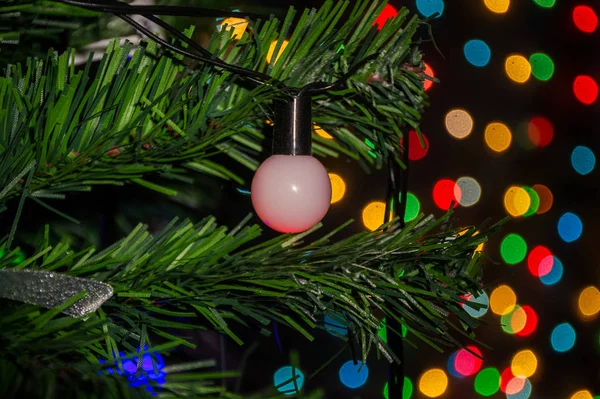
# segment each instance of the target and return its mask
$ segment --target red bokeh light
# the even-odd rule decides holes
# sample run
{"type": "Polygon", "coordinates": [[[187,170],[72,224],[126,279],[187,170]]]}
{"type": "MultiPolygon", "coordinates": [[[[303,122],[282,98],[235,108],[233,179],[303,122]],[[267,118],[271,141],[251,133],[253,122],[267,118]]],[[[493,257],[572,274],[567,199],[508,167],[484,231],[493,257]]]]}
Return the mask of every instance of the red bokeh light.
{"type": "Polygon", "coordinates": [[[538,273],[539,277],[542,277],[548,275],[552,270],[554,265],[554,261],[555,257],[553,255],[549,255],[542,259],[539,264],[538,269],[538,273]]]}
{"type": "Polygon", "coordinates": [[[583,5],[579,5],[574,8],[572,17],[575,24],[577,28],[586,33],[591,33],[595,31],[598,25],[598,18],[596,14],[592,8],[588,6],[583,5]]]}
{"type": "Polygon", "coordinates": [[[541,269],[542,261],[549,256],[553,256],[550,250],[544,246],[540,245],[532,249],[528,257],[527,262],[529,270],[532,275],[536,277],[540,277],[540,272],[546,272],[541,275],[545,275],[549,273],[551,269],[549,270],[545,270],[547,267],[544,264],[544,270],[541,269]]]}
{"type": "MultiPolygon", "coordinates": [[[[409,134],[409,159],[412,161],[416,161],[424,158],[429,150],[429,141],[426,136],[422,132],[422,136],[425,143],[425,148],[423,148],[419,139],[418,133],[414,130],[410,130],[408,134],[409,134]]],[[[401,140],[400,145],[403,146],[403,140],[401,140]]]]}
{"type": "Polygon", "coordinates": [[[522,306],[522,310],[526,313],[526,323],[524,328],[520,331],[516,333],[517,336],[524,337],[528,336],[534,333],[537,327],[538,322],[538,318],[536,312],[528,305],[524,305],[526,306],[522,306]]]}
{"type": "Polygon", "coordinates": [[[389,4],[387,4],[379,15],[376,19],[373,24],[373,26],[377,25],[377,27],[380,31],[382,29],[385,23],[388,19],[396,17],[398,13],[396,9],[392,6],[389,4]]]}
{"type": "Polygon", "coordinates": [[[599,88],[596,82],[592,77],[584,75],[580,75],[576,77],[573,86],[573,90],[576,97],[579,101],[586,105],[590,105],[594,103],[598,97],[599,88]]]}
{"type": "Polygon", "coordinates": [[[481,357],[482,355],[481,351],[477,347],[473,346],[466,346],[471,352],[465,349],[461,349],[457,354],[455,359],[454,366],[456,371],[463,376],[470,376],[475,374],[479,372],[483,364],[483,360],[472,353],[475,353],[481,357]]]}
{"type": "MultiPolygon", "coordinates": [[[[425,68],[424,71],[425,74],[432,78],[436,77],[435,76],[433,69],[426,63],[424,63],[425,68]]],[[[425,79],[424,82],[424,90],[426,91],[430,89],[434,82],[428,79],[425,79]]]]}
{"type": "Polygon", "coordinates": [[[503,393],[507,393],[507,389],[508,385],[515,377],[510,366],[501,373],[500,380],[500,389],[503,393]]]}
{"type": "Polygon", "coordinates": [[[553,125],[546,119],[542,117],[534,117],[529,121],[528,128],[528,134],[529,138],[533,144],[539,147],[545,147],[549,145],[553,139],[554,131],[553,125]]]}
{"type": "Polygon", "coordinates": [[[435,203],[440,209],[445,210],[449,209],[452,201],[454,201],[454,209],[458,206],[460,198],[460,190],[455,190],[456,183],[452,180],[448,179],[440,179],[435,185],[433,191],[433,198],[435,203]]]}

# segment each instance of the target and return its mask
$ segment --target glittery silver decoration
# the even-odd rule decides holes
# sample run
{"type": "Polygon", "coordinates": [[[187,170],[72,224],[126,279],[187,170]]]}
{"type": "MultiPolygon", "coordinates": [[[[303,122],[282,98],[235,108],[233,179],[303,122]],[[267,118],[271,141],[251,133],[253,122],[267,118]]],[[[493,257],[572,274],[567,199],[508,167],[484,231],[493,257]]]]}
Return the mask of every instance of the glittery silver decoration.
{"type": "Polygon", "coordinates": [[[85,290],[87,294],[81,299],[62,312],[73,317],[81,317],[95,311],[114,294],[111,286],[105,283],[92,280],[69,276],[60,273],[30,270],[14,270],[6,269],[0,271],[0,297],[40,306],[50,309],[58,306],[85,290]]]}

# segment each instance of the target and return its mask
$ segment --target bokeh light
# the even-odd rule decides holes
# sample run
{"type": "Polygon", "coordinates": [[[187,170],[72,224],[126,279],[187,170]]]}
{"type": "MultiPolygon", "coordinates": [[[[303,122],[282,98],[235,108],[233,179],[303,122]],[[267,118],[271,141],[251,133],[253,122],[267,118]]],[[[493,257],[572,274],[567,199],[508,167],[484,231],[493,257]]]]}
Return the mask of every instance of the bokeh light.
{"type": "Polygon", "coordinates": [[[485,129],[484,136],[485,141],[487,145],[492,151],[497,152],[502,152],[508,149],[511,143],[512,139],[512,134],[509,128],[503,123],[494,122],[487,125],[485,129]]]}
{"type": "Polygon", "coordinates": [[[517,302],[517,298],[515,293],[512,288],[506,285],[501,285],[493,290],[490,297],[490,307],[493,313],[499,315],[503,315],[511,312],[514,308],[517,302]]]}
{"type": "Polygon", "coordinates": [[[593,317],[597,315],[600,311],[600,292],[597,287],[593,286],[589,286],[584,289],[581,292],[578,299],[578,304],[579,310],[583,316],[588,317],[593,317]]]}
{"type": "Polygon", "coordinates": [[[503,331],[507,333],[512,335],[516,334],[520,332],[525,328],[527,321],[527,316],[523,308],[519,305],[515,305],[512,311],[503,315],[502,315],[500,324],[503,331]]]}
{"type": "Polygon", "coordinates": [[[503,259],[507,264],[514,265],[522,261],[526,257],[527,251],[527,244],[523,237],[515,233],[511,233],[504,237],[501,243],[500,248],[500,252],[503,259]]]}
{"type": "Polygon", "coordinates": [[[562,263],[559,259],[554,256],[551,256],[544,258],[540,264],[540,270],[546,270],[550,269],[550,272],[544,275],[540,275],[540,280],[544,285],[549,286],[553,285],[557,283],[562,279],[563,273],[563,267],[562,263]]]}
{"type": "MultiPolygon", "coordinates": [[[[433,70],[430,65],[424,62],[424,74],[432,78],[436,78],[433,70]]],[[[431,88],[434,82],[433,81],[428,79],[424,79],[424,90],[427,91],[431,88]]]]}
{"type": "Polygon", "coordinates": [[[598,25],[598,18],[595,12],[591,7],[584,5],[577,5],[573,10],[573,15],[572,13],[573,20],[577,28],[586,33],[593,33],[596,29],[598,25]]]}
{"type": "Polygon", "coordinates": [[[422,394],[428,397],[434,398],[442,395],[446,392],[448,385],[448,378],[446,374],[443,370],[439,369],[432,369],[425,371],[421,376],[419,380],[419,389],[422,394]]]}
{"type": "Polygon", "coordinates": [[[580,102],[586,105],[590,105],[594,103],[597,99],[599,90],[598,85],[595,80],[591,77],[586,75],[578,75],[573,84],[573,90],[576,97],[580,102]]]}
{"type": "MultiPolygon", "coordinates": [[[[404,377],[403,391],[402,398],[403,399],[409,399],[412,397],[413,391],[413,386],[412,382],[408,377],[404,377]]],[[[383,395],[385,399],[389,399],[389,390],[388,383],[386,383],[384,387],[384,390],[383,395]]]]}
{"type": "Polygon", "coordinates": [[[543,117],[538,116],[531,118],[528,124],[528,136],[531,141],[535,146],[540,147],[545,147],[549,145],[552,141],[554,134],[554,128],[551,122],[543,117]]]}
{"type": "Polygon", "coordinates": [[[582,390],[573,394],[570,398],[571,399],[594,399],[591,393],[587,390],[582,390]]]}
{"type": "Polygon", "coordinates": [[[464,46],[463,50],[465,57],[469,63],[477,67],[482,67],[487,66],[489,62],[491,57],[491,51],[488,45],[484,41],[477,39],[472,39],[467,42],[464,46]]]}
{"type": "Polygon", "coordinates": [[[576,172],[582,175],[586,175],[592,172],[595,167],[596,162],[596,158],[593,152],[588,147],[584,146],[578,146],[572,151],[571,158],[571,163],[573,167],[576,172]]]}
{"type": "Polygon", "coordinates": [[[491,396],[497,393],[500,388],[500,373],[496,368],[490,367],[491,368],[486,368],[480,371],[477,375],[474,382],[474,388],[477,393],[482,396],[487,397],[491,396]]]}
{"type": "Polygon", "coordinates": [[[313,131],[319,136],[328,140],[332,140],[334,137],[328,133],[323,129],[319,126],[315,124],[313,128],[313,131]]]}
{"type": "Polygon", "coordinates": [[[571,242],[575,241],[580,238],[583,230],[583,224],[581,220],[578,216],[571,212],[563,213],[558,222],[558,233],[562,240],[566,242],[571,242]]]}
{"type": "Polygon", "coordinates": [[[445,5],[443,0],[416,0],[416,5],[418,12],[428,19],[430,17],[437,13],[436,18],[440,17],[443,13],[445,5]]]}
{"type": "Polygon", "coordinates": [[[274,374],[274,385],[278,391],[287,395],[292,395],[298,393],[302,387],[305,379],[304,374],[298,368],[294,368],[291,366],[284,366],[276,371],[274,374]],[[293,377],[296,380],[292,380],[293,377]],[[287,384],[286,381],[290,381],[287,384]],[[298,388],[296,391],[296,387],[298,388]]]}
{"type": "MultiPolygon", "coordinates": [[[[266,58],[267,63],[271,63],[278,41],[276,40],[271,43],[271,44],[268,50],[266,58]]],[[[274,63],[277,63],[278,60],[283,53],[289,42],[288,40],[285,40],[282,42],[276,57],[274,63]]]]}
{"type": "MultiPolygon", "coordinates": [[[[412,161],[416,161],[424,158],[429,150],[429,141],[425,134],[421,132],[425,146],[423,147],[419,138],[419,134],[414,130],[409,130],[409,159],[412,161]]],[[[401,141],[401,145],[404,143],[401,141]]]]}
{"type": "MultiPolygon", "coordinates": [[[[507,367],[501,374],[500,383],[500,390],[504,393],[508,393],[507,389],[510,382],[515,378],[516,378],[513,373],[511,367],[507,367]]],[[[514,385],[513,388],[514,390],[514,385]]]]}
{"type": "Polygon", "coordinates": [[[241,18],[229,17],[222,20],[218,27],[219,30],[223,28],[227,25],[226,30],[233,30],[232,37],[234,39],[241,39],[248,25],[248,20],[241,18]]]}
{"type": "Polygon", "coordinates": [[[470,135],[473,129],[474,124],[472,116],[464,109],[453,109],[446,114],[445,119],[445,125],[446,129],[450,135],[458,139],[463,139],[470,135]]]}
{"type": "Polygon", "coordinates": [[[511,364],[511,368],[512,372],[515,377],[524,378],[528,378],[534,375],[537,369],[538,364],[538,360],[536,356],[533,351],[529,350],[522,350],[515,354],[512,360],[511,364]]]}
{"type": "Polygon", "coordinates": [[[457,180],[454,189],[455,193],[454,194],[461,206],[469,207],[474,205],[480,200],[481,194],[481,187],[477,180],[471,177],[462,177],[457,180]]]}
{"type": "Polygon", "coordinates": [[[533,76],[539,80],[543,81],[547,81],[553,76],[555,68],[554,63],[548,55],[544,53],[535,53],[530,56],[529,61],[531,68],[531,72],[533,76]]]}
{"type": "Polygon", "coordinates": [[[482,355],[481,351],[475,346],[471,345],[466,349],[462,349],[456,352],[456,355],[454,359],[454,370],[462,376],[469,376],[477,374],[480,371],[483,364],[482,355]],[[479,357],[475,356],[474,354],[478,355],[479,357]]]}
{"type": "Polygon", "coordinates": [[[377,25],[377,27],[380,31],[382,29],[388,19],[396,17],[398,13],[396,9],[391,5],[390,4],[386,4],[386,5],[382,11],[375,20],[373,24],[373,26],[377,25]]]}
{"type": "Polygon", "coordinates": [[[557,0],[534,0],[535,3],[540,6],[544,8],[550,8],[554,6],[556,1],[557,0]]]}
{"type": "Polygon", "coordinates": [[[463,299],[468,302],[483,305],[481,308],[476,309],[470,306],[466,303],[461,302],[461,305],[466,312],[472,317],[476,318],[480,318],[484,316],[488,312],[489,308],[490,301],[488,295],[484,291],[480,291],[477,297],[470,293],[464,296],[463,299]]]}
{"type": "Polygon", "coordinates": [[[440,179],[435,183],[433,190],[433,198],[436,206],[443,210],[448,210],[454,200],[454,209],[458,206],[460,202],[460,196],[456,197],[457,191],[455,188],[456,184],[453,180],[447,179],[440,179]]]}
{"type": "Polygon", "coordinates": [[[413,220],[419,215],[420,209],[420,203],[417,197],[412,193],[408,192],[407,194],[405,215],[404,217],[405,223],[413,220]]]}
{"type": "Polygon", "coordinates": [[[529,217],[533,215],[538,211],[540,203],[540,199],[536,191],[532,188],[527,186],[523,186],[523,188],[527,193],[530,199],[530,205],[528,209],[523,215],[525,217],[529,217]]]}
{"type": "Polygon", "coordinates": [[[510,0],[484,0],[484,3],[487,8],[491,11],[495,13],[505,13],[508,11],[510,4],[510,0]]]}
{"type": "Polygon", "coordinates": [[[508,77],[512,80],[518,83],[524,83],[528,81],[531,75],[532,71],[532,67],[528,60],[524,56],[517,54],[506,57],[505,62],[505,70],[508,77]]]}
{"type": "Polygon", "coordinates": [[[362,361],[357,361],[357,364],[354,364],[354,361],[350,360],[342,365],[339,371],[339,377],[342,384],[349,388],[355,389],[360,387],[364,385],[368,378],[369,374],[369,370],[367,365],[362,363],[362,361]]]}
{"type": "Polygon", "coordinates": [[[551,272],[552,268],[552,263],[548,262],[542,265],[542,261],[543,261],[547,258],[552,258],[552,252],[545,246],[540,245],[533,248],[530,252],[527,259],[528,268],[531,274],[536,277],[546,275],[551,272]]]}
{"type": "Polygon", "coordinates": [[[509,383],[507,387],[507,399],[529,399],[531,395],[532,391],[532,387],[531,383],[528,378],[524,378],[514,377],[509,383]]]}
{"type": "Polygon", "coordinates": [[[552,330],[551,337],[551,344],[554,350],[561,353],[566,352],[573,348],[575,344],[576,338],[576,333],[574,329],[571,324],[565,322],[558,325],[552,330]]]}
{"type": "Polygon", "coordinates": [[[524,337],[528,336],[534,333],[537,328],[538,322],[538,317],[536,312],[528,305],[526,305],[521,308],[525,314],[525,325],[522,330],[516,333],[517,336],[524,337]]]}
{"type": "Polygon", "coordinates": [[[517,217],[522,216],[526,214],[530,208],[531,204],[531,198],[528,193],[524,188],[516,186],[512,186],[507,189],[504,195],[504,205],[505,209],[509,215],[513,217],[517,217]]]}
{"type": "MultiPolygon", "coordinates": [[[[389,342],[387,340],[387,333],[386,318],[384,317],[380,322],[380,323],[378,331],[378,335],[385,343],[389,342]]],[[[408,331],[407,327],[403,324],[402,323],[401,330],[402,337],[406,337],[408,332],[408,331]]]]}
{"type": "Polygon", "coordinates": [[[343,198],[346,190],[346,185],[342,177],[338,175],[333,173],[328,173],[330,179],[332,192],[331,197],[331,204],[338,202],[343,198]]]}
{"type": "Polygon", "coordinates": [[[539,206],[536,212],[538,214],[543,214],[547,212],[552,208],[553,202],[553,195],[551,191],[546,185],[537,184],[532,187],[536,192],[539,198],[539,206]]]}
{"type": "Polygon", "coordinates": [[[455,366],[457,354],[458,354],[458,351],[455,351],[449,358],[447,363],[448,373],[453,377],[461,379],[465,377],[457,371],[455,366]]]}
{"type": "Polygon", "coordinates": [[[324,316],[324,326],[327,332],[334,336],[347,336],[348,332],[348,327],[347,322],[343,315],[336,313],[331,313],[324,316]]]}
{"type": "Polygon", "coordinates": [[[384,222],[386,203],[379,201],[373,201],[364,208],[362,212],[362,218],[364,226],[371,231],[373,231],[380,227],[384,222]]]}

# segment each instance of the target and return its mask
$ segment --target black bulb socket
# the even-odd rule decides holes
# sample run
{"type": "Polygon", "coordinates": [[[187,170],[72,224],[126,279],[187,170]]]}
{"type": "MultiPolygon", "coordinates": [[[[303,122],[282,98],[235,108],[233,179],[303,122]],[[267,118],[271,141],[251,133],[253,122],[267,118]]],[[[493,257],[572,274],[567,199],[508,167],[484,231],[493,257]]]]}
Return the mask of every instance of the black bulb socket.
{"type": "Polygon", "coordinates": [[[275,114],[273,144],[272,153],[276,155],[312,155],[312,127],[311,96],[304,94],[279,100],[275,102],[275,114]]]}

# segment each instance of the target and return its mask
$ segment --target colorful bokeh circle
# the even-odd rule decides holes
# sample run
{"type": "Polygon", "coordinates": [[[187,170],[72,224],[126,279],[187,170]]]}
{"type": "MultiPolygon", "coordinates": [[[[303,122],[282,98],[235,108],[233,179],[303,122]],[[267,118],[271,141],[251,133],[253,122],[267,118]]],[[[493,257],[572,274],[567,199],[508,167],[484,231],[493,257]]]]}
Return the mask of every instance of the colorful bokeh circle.
{"type": "Polygon", "coordinates": [[[482,67],[487,66],[489,62],[491,57],[491,51],[489,46],[483,40],[477,39],[472,39],[467,42],[464,46],[463,50],[465,57],[470,64],[478,67],[482,67]]]}

